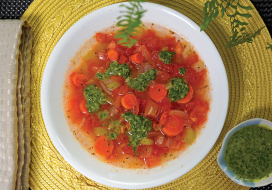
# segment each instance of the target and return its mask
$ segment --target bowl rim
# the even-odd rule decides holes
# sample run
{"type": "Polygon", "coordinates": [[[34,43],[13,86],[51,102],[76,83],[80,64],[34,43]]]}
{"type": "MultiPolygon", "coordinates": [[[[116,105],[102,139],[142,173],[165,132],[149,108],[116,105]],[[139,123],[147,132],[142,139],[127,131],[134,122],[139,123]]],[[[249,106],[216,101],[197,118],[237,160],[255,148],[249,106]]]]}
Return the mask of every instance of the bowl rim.
{"type": "Polygon", "coordinates": [[[228,168],[224,159],[224,154],[227,143],[230,137],[238,130],[242,128],[247,127],[253,125],[262,124],[267,126],[271,128],[272,130],[272,122],[265,119],[259,118],[254,118],[242,122],[238,124],[229,131],[228,132],[225,136],[221,147],[217,157],[217,162],[222,171],[234,182],[240,185],[247,187],[260,187],[265,186],[271,183],[271,180],[270,182],[265,179],[271,178],[272,180],[272,172],[269,177],[263,179],[257,182],[246,182],[241,179],[236,178],[236,175],[228,168]],[[268,182],[263,182],[266,181],[268,182]]]}
{"type": "MultiPolygon", "coordinates": [[[[229,97],[229,93],[228,82],[225,67],[223,63],[222,59],[218,51],[212,41],[207,34],[203,31],[200,35],[205,36],[209,42],[212,47],[216,53],[215,58],[217,59],[220,71],[223,71],[221,78],[224,85],[224,89],[222,86],[222,95],[220,91],[221,98],[225,101],[223,101],[222,106],[220,117],[216,118],[217,130],[213,131],[212,136],[209,140],[208,146],[202,150],[200,150],[202,154],[198,157],[194,158],[196,162],[190,166],[185,166],[184,173],[178,176],[176,175],[181,172],[176,171],[171,174],[175,177],[171,177],[167,176],[160,180],[156,179],[151,182],[141,183],[130,183],[124,182],[122,183],[114,181],[111,179],[106,179],[100,176],[94,176],[90,177],[90,172],[86,168],[77,165],[73,159],[73,156],[69,154],[61,140],[54,132],[54,131],[50,125],[53,122],[46,120],[50,117],[46,114],[48,107],[43,99],[45,99],[49,83],[46,79],[47,76],[49,76],[48,69],[52,67],[49,63],[51,62],[56,53],[55,54],[54,50],[60,48],[60,42],[67,38],[68,33],[72,31],[74,26],[76,26],[89,16],[103,11],[110,10],[115,7],[119,6],[121,3],[110,5],[97,10],[89,14],[82,18],[78,21],[70,28],[66,32],[61,38],[57,44],[54,48],[49,58],[46,66],[44,72],[41,89],[41,103],[42,113],[45,125],[50,138],[56,148],[62,157],[72,166],[78,171],[84,175],[89,177],[94,180],[102,184],[114,187],[121,188],[146,188],[153,187],[167,183],[187,173],[199,163],[210,151],[215,144],[219,136],[224,125],[227,113],[228,107],[229,97]]],[[[172,9],[158,4],[145,2],[142,7],[148,7],[152,9],[159,9],[171,15],[179,18],[186,22],[189,25],[196,30],[200,31],[200,27],[196,23],[186,16],[181,13],[176,11],[172,9]]]]}

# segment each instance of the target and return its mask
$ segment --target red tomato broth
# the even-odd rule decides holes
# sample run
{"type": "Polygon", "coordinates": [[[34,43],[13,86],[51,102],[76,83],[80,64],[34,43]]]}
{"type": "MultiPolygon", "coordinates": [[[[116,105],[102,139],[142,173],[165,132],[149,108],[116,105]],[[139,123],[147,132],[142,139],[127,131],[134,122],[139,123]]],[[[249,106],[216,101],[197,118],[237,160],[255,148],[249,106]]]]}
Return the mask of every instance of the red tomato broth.
{"type": "Polygon", "coordinates": [[[107,33],[100,32],[98,36],[99,40],[85,51],[77,62],[76,67],[72,59],[71,67],[67,72],[65,85],[64,100],[64,109],[70,129],[81,145],[91,154],[97,156],[100,160],[118,167],[131,169],[140,168],[149,168],[161,165],[172,159],[177,158],[189,146],[183,141],[182,132],[175,136],[167,136],[163,134],[158,126],[163,113],[170,110],[180,110],[185,111],[189,119],[184,122],[185,128],[192,127],[198,135],[203,128],[208,118],[211,98],[210,94],[211,88],[207,68],[197,73],[191,66],[196,59],[200,59],[198,54],[193,50],[193,46],[183,39],[175,35],[170,32],[163,37],[158,37],[157,32],[151,29],[147,30],[143,28],[140,35],[133,37],[139,41],[129,49],[116,44],[117,40],[112,38],[114,32],[107,33]],[[111,95],[102,92],[113,99],[113,105],[107,103],[101,106],[99,111],[106,110],[110,112],[113,106],[119,111],[110,118],[103,121],[98,117],[98,113],[83,113],[80,103],[84,100],[83,89],[89,83],[94,84],[101,89],[100,80],[93,76],[98,72],[103,73],[111,62],[106,55],[109,48],[112,49],[115,47],[122,61],[130,66],[133,77],[137,77],[139,73],[138,65],[144,64],[150,62],[158,72],[156,79],[150,83],[145,92],[141,92],[134,89],[130,88],[122,77],[114,76],[110,78],[122,84],[119,87],[111,91],[111,95]],[[154,141],[154,145],[139,145],[137,150],[138,154],[134,153],[131,146],[128,146],[129,138],[126,133],[127,127],[118,135],[117,139],[112,140],[113,147],[111,153],[107,156],[97,154],[94,147],[96,139],[101,137],[94,135],[94,129],[97,127],[109,126],[110,122],[116,120],[121,121],[121,125],[127,126],[127,122],[121,117],[121,114],[128,111],[122,106],[121,101],[125,94],[135,94],[137,101],[135,107],[131,109],[132,112],[149,118],[152,122],[153,128],[148,137],[154,141]],[[189,102],[182,104],[175,102],[171,102],[167,95],[162,101],[156,101],[151,98],[149,94],[150,85],[165,84],[175,77],[183,77],[187,83],[193,87],[194,91],[193,97],[189,102]],[[181,54],[173,56],[172,64],[166,65],[158,58],[158,52],[163,48],[167,46],[169,51],[174,51],[178,45],[183,47],[178,49],[181,51],[188,50],[181,54]],[[84,81],[84,84],[80,86],[75,84],[72,76],[76,74],[83,74],[88,77],[88,81],[84,81]],[[143,63],[139,64],[131,61],[130,57],[139,52],[143,54],[143,63]],[[177,70],[182,67],[187,69],[186,74],[183,76],[177,70]],[[85,59],[86,55],[93,53],[94,56],[89,59],[85,59]],[[147,111],[152,106],[152,111],[147,111]],[[71,101],[73,102],[71,107],[71,101]]]}

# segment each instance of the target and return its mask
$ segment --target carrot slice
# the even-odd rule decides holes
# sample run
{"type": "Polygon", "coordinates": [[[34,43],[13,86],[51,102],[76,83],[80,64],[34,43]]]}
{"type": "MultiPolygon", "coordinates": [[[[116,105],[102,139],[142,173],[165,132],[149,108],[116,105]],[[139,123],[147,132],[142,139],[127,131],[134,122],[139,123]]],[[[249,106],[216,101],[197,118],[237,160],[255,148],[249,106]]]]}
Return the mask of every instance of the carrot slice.
{"type": "Polygon", "coordinates": [[[88,110],[86,104],[86,100],[83,100],[80,104],[80,106],[79,106],[82,113],[87,114],[88,114],[88,110]]]}
{"type": "Polygon", "coordinates": [[[121,99],[121,103],[124,108],[128,110],[133,108],[136,104],[137,103],[137,99],[135,95],[133,94],[127,94],[121,99]]]}
{"type": "Polygon", "coordinates": [[[84,74],[78,74],[76,73],[73,78],[73,82],[75,86],[81,86],[86,85],[84,84],[88,81],[88,77],[84,74]]]}
{"type": "Polygon", "coordinates": [[[189,92],[188,93],[184,98],[177,101],[179,103],[186,103],[190,101],[193,97],[193,93],[194,93],[193,89],[191,85],[189,85],[189,92]]]}
{"type": "Polygon", "coordinates": [[[161,131],[166,135],[169,136],[175,136],[182,132],[184,127],[184,122],[181,118],[180,116],[176,115],[169,115],[170,112],[168,110],[166,113],[165,111],[161,117],[160,122],[161,123],[159,123],[161,131]]]}
{"type": "Polygon", "coordinates": [[[133,63],[139,64],[143,62],[144,58],[142,54],[141,53],[137,53],[132,55],[131,54],[130,58],[133,63]]]}
{"type": "Polygon", "coordinates": [[[108,52],[108,58],[112,61],[117,61],[119,56],[119,52],[118,54],[117,50],[113,49],[109,49],[111,50],[108,50],[107,54],[108,52]]]}
{"type": "Polygon", "coordinates": [[[152,99],[156,101],[161,101],[166,97],[167,93],[167,91],[164,84],[157,84],[153,86],[150,89],[149,94],[152,99]]]}
{"type": "Polygon", "coordinates": [[[101,156],[105,156],[107,157],[112,153],[114,146],[113,142],[111,141],[113,140],[108,139],[104,136],[101,136],[97,138],[94,145],[95,152],[101,155],[101,156]]]}

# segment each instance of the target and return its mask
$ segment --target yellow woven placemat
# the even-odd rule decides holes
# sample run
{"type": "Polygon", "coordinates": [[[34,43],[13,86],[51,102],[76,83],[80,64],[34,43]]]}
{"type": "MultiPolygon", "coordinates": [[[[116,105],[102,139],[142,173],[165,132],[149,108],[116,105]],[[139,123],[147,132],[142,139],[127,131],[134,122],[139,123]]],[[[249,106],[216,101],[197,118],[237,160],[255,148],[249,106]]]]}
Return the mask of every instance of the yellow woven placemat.
{"type": "MultiPolygon", "coordinates": [[[[229,19],[220,17],[216,21],[211,23],[209,27],[206,31],[216,46],[223,60],[227,73],[229,85],[229,104],[228,113],[224,127],[221,134],[213,148],[203,161],[198,164],[195,168],[185,175],[169,183],[153,189],[249,189],[237,185],[224,175],[216,163],[216,158],[222,143],[223,138],[228,131],[237,124],[245,120],[257,117],[272,120],[272,84],[271,75],[272,51],[266,49],[266,42],[271,42],[271,38],[267,28],[263,29],[260,36],[257,37],[252,44],[244,44],[233,48],[227,49],[225,46],[231,33],[229,19]]],[[[43,73],[45,66],[50,55],[57,42],[68,29],[77,21],[93,11],[113,3],[121,2],[121,0],[35,0],[22,17],[31,24],[33,31],[33,52],[31,70],[31,120],[32,148],[30,170],[30,187],[33,189],[111,189],[95,182],[79,173],[67,163],[57,151],[53,145],[47,133],[42,117],[40,99],[40,91],[43,73]]],[[[204,4],[205,0],[153,0],[149,2],[161,4],[177,10],[190,18],[200,25],[203,17],[202,8],[204,4]]],[[[252,11],[252,17],[249,21],[249,32],[253,32],[265,25],[262,20],[256,9],[252,11]]],[[[249,0],[239,0],[244,5],[249,5],[253,6],[249,0]]]]}

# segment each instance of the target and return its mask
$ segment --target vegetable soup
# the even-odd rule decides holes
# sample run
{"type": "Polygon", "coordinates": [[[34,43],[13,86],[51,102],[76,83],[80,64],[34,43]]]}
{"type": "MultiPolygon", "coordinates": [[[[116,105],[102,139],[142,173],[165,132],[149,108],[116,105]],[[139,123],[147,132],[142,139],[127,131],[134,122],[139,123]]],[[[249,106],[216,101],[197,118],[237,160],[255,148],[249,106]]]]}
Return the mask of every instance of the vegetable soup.
{"type": "Polygon", "coordinates": [[[70,68],[67,72],[64,88],[64,110],[71,130],[78,141],[90,154],[96,156],[102,161],[123,168],[150,168],[164,165],[167,161],[177,158],[189,146],[193,144],[208,120],[211,100],[211,86],[207,68],[192,45],[182,37],[165,28],[159,31],[154,29],[159,26],[151,24],[149,29],[142,27],[137,35],[132,37],[138,41],[130,48],[124,47],[116,42],[119,40],[112,37],[116,34],[114,30],[97,33],[90,41],[94,41],[94,43],[80,50],[77,57],[73,59],[70,68]]]}

